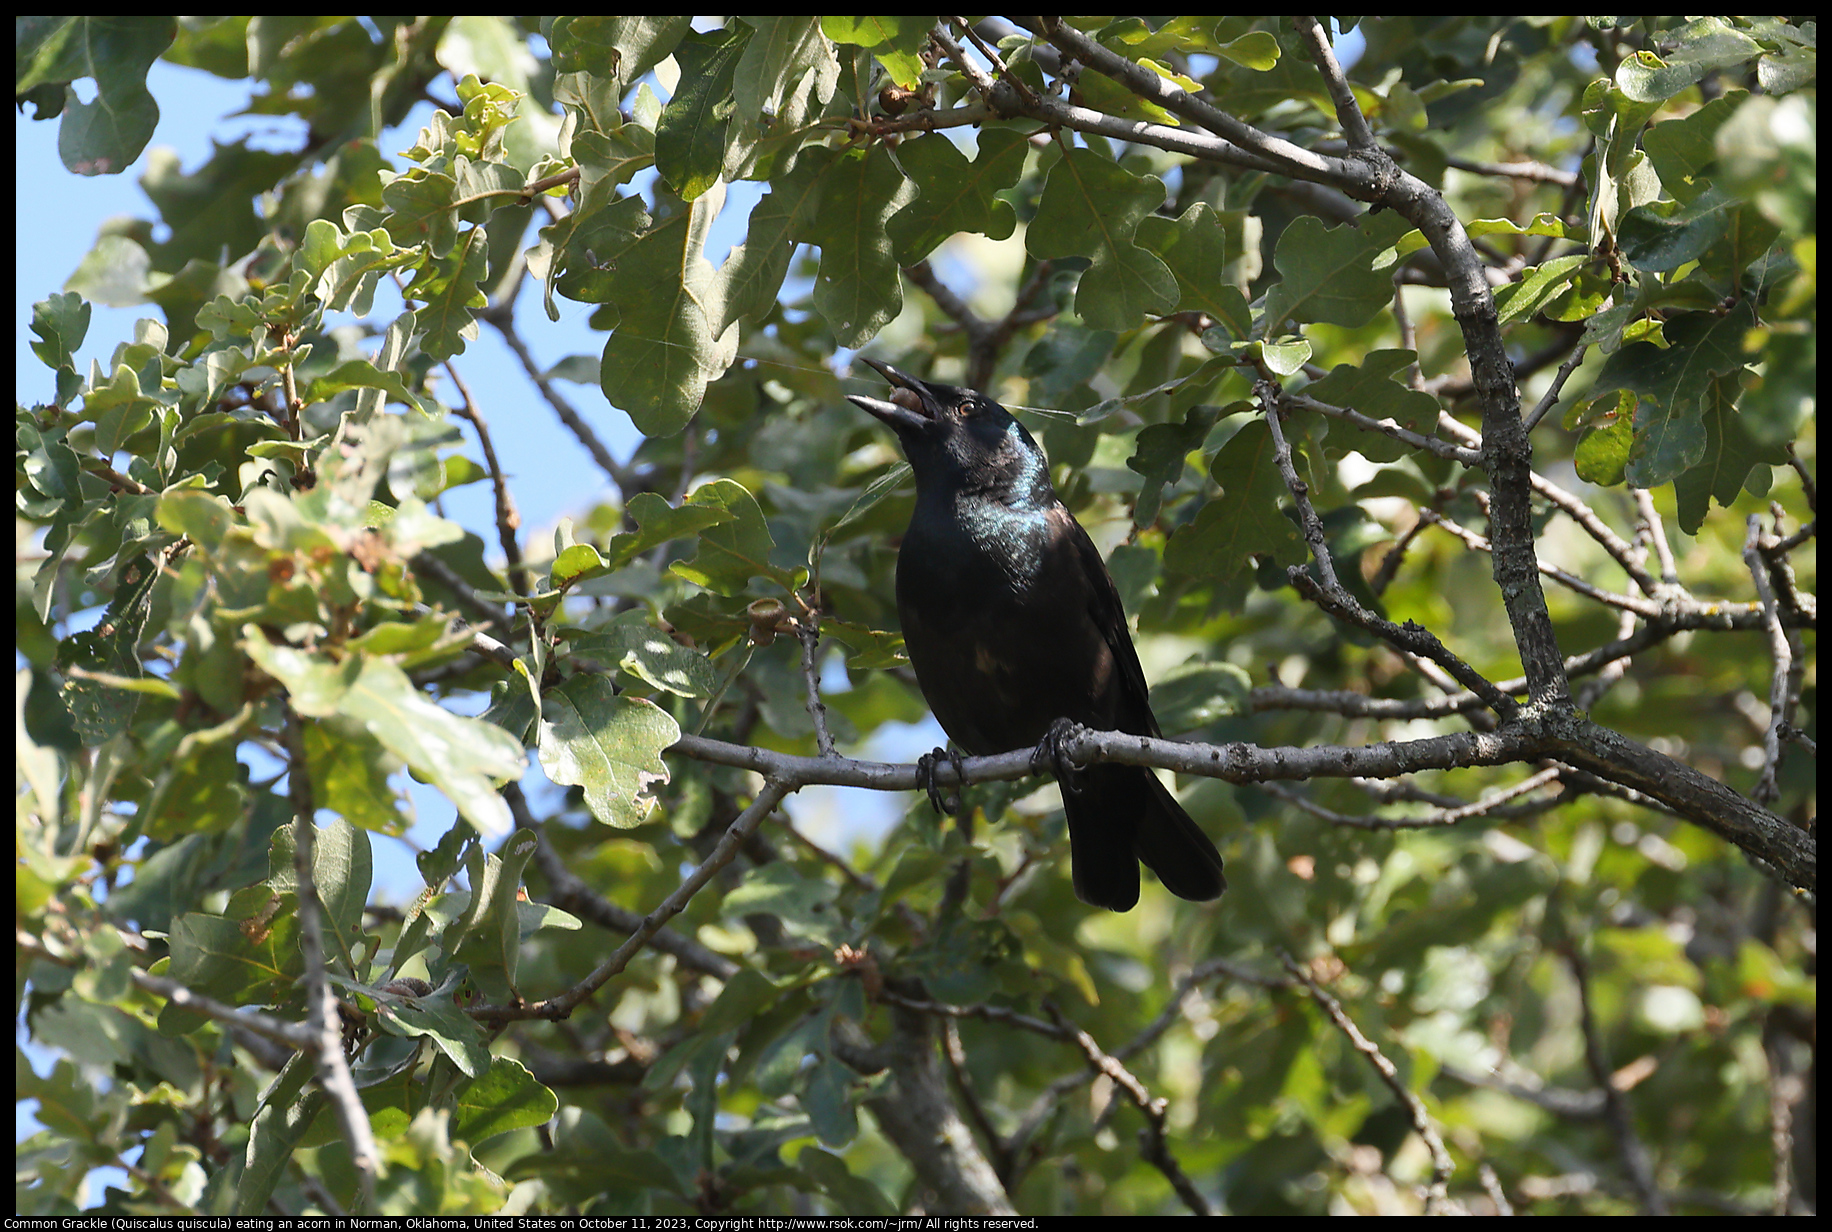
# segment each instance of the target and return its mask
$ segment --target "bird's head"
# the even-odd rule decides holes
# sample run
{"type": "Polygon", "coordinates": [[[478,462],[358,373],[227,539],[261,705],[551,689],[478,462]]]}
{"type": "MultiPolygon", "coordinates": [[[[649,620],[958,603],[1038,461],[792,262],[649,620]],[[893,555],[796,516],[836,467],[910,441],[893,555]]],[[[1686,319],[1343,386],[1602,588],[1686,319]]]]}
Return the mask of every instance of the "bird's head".
{"type": "Polygon", "coordinates": [[[1045,457],[1033,438],[999,403],[972,389],[923,381],[874,359],[859,357],[894,386],[889,401],[849,394],[847,399],[894,429],[916,476],[919,490],[930,487],[993,496],[1009,504],[1043,506],[1055,500],[1045,457]]]}

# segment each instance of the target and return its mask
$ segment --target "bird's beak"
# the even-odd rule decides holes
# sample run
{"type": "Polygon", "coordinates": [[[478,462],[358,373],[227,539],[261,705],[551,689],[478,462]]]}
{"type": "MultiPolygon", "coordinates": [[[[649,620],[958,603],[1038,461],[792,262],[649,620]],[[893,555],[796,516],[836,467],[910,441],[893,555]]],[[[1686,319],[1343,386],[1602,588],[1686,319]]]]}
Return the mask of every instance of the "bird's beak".
{"type": "Polygon", "coordinates": [[[920,430],[935,422],[941,408],[925,383],[885,363],[861,356],[861,361],[881,374],[896,389],[890,401],[848,394],[847,399],[897,431],[920,430]]]}

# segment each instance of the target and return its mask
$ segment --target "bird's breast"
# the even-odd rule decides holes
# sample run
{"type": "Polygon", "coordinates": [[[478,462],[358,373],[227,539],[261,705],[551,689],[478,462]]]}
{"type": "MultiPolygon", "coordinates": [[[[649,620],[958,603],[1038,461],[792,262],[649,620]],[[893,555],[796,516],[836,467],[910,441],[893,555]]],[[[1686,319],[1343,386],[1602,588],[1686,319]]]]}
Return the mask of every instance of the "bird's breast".
{"type": "Polygon", "coordinates": [[[991,753],[1034,743],[1059,716],[1105,725],[1112,682],[1113,656],[1090,615],[1089,581],[1080,571],[1073,542],[1053,531],[1049,513],[963,500],[948,508],[948,517],[925,516],[920,504],[900,550],[897,573],[898,604],[908,653],[923,691],[942,726],[967,752],[991,753]]]}
{"type": "Polygon", "coordinates": [[[919,507],[905,536],[899,560],[899,589],[912,584],[932,594],[973,606],[977,601],[997,604],[1021,600],[1036,584],[1044,562],[1049,536],[1048,514],[987,499],[959,497],[940,509],[919,507]]]}

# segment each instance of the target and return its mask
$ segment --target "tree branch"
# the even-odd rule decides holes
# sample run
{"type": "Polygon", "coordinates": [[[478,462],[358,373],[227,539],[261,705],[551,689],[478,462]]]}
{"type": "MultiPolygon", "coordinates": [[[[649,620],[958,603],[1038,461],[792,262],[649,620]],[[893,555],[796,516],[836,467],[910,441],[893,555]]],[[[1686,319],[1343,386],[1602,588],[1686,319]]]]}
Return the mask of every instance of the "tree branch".
{"type": "Polygon", "coordinates": [[[361,1209],[374,1211],[375,1182],[380,1170],[379,1154],[369,1120],[343,1051],[341,1016],[326,975],[320,905],[314,875],[315,808],[300,716],[289,706],[286,713],[285,738],[288,760],[288,790],[294,814],[294,867],[308,1029],[314,1041],[310,1050],[320,1085],[338,1115],[357,1175],[361,1209]]]}
{"type": "Polygon", "coordinates": [[[1449,1214],[1448,1184],[1455,1168],[1442,1139],[1420,1099],[1401,1079],[1395,1066],[1359,1029],[1343,1010],[1339,1002],[1319,986],[1307,971],[1288,954],[1283,954],[1283,964],[1292,977],[1309,995],[1356,1050],[1364,1055],[1407,1113],[1414,1129],[1429,1149],[1433,1162],[1433,1179],[1426,1192],[1426,1215],[1449,1214]]]}

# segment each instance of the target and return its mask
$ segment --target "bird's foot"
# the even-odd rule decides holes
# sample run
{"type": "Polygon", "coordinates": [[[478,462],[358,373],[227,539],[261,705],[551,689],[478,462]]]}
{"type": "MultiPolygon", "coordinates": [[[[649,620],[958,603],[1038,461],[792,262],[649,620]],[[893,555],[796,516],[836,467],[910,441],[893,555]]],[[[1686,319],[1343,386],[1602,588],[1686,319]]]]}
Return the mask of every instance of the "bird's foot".
{"type": "Polygon", "coordinates": [[[1041,773],[1046,767],[1051,770],[1065,792],[1078,793],[1081,789],[1078,768],[1066,754],[1063,747],[1064,742],[1081,731],[1081,725],[1064,716],[1056,720],[1048,729],[1031,756],[1032,773],[1041,773]]]}
{"type": "Polygon", "coordinates": [[[934,810],[939,814],[954,815],[960,810],[962,800],[957,787],[964,782],[963,764],[959,753],[951,748],[938,748],[917,758],[917,786],[925,791],[934,810]],[[957,793],[951,798],[944,797],[934,775],[936,765],[945,759],[953,769],[956,777],[957,793]]]}

